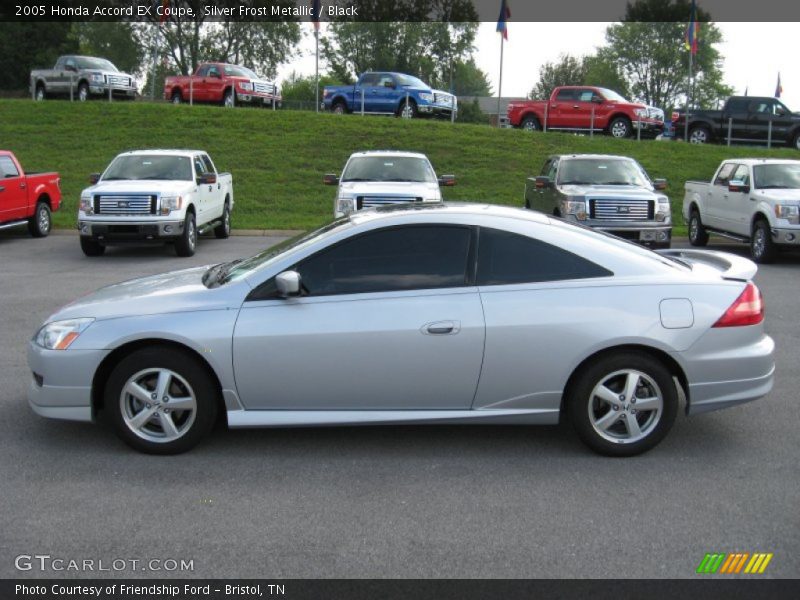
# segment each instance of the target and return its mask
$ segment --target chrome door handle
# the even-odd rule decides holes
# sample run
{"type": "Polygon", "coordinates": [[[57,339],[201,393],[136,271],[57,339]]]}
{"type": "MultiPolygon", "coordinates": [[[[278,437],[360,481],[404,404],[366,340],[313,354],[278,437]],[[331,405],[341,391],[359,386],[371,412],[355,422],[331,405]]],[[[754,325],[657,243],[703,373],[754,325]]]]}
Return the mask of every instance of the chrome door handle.
{"type": "Polygon", "coordinates": [[[428,335],[440,335],[457,334],[460,330],[460,321],[445,320],[447,321],[441,321],[429,323],[422,326],[421,333],[428,335]]]}

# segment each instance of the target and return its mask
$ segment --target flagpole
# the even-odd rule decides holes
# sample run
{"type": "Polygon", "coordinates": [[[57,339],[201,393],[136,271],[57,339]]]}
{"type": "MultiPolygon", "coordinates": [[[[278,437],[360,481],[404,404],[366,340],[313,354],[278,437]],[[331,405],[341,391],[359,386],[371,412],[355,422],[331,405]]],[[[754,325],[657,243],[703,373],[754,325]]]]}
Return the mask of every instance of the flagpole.
{"type": "Polygon", "coordinates": [[[315,108],[316,112],[319,112],[320,105],[319,102],[319,26],[318,23],[315,29],[315,64],[315,108]]]}
{"type": "Polygon", "coordinates": [[[687,90],[686,97],[685,126],[685,130],[684,135],[687,142],[689,141],[688,133],[689,123],[689,116],[690,98],[693,88],[692,82],[693,76],[692,72],[693,70],[693,53],[690,47],[689,56],[689,77],[687,90]]]}
{"type": "Polygon", "coordinates": [[[498,87],[497,110],[497,127],[499,128],[501,123],[500,120],[500,113],[502,90],[502,83],[503,61],[504,40],[505,36],[502,32],[500,38],[501,43],[500,52],[500,63],[499,80],[498,87]]]}

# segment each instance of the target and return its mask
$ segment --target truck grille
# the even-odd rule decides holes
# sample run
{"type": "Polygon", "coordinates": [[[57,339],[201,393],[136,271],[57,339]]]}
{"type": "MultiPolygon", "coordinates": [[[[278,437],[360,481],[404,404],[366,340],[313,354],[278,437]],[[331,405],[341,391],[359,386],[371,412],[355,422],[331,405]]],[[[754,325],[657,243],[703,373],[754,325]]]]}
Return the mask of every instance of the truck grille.
{"type": "Polygon", "coordinates": [[[253,84],[255,93],[275,95],[275,84],[272,83],[255,81],[253,84]]]}
{"type": "Polygon", "coordinates": [[[614,199],[598,198],[590,200],[590,219],[605,221],[641,221],[652,220],[654,217],[654,201],[641,199],[614,199]]]}
{"type": "Polygon", "coordinates": [[[357,209],[359,210],[367,208],[384,206],[385,205],[422,202],[422,197],[394,196],[357,196],[356,201],[357,209]]]}
{"type": "Polygon", "coordinates": [[[94,212],[97,214],[120,215],[143,215],[156,214],[157,206],[157,195],[94,195],[94,212]]]}
{"type": "Polygon", "coordinates": [[[113,86],[122,87],[130,87],[130,78],[121,76],[107,75],[106,78],[107,83],[113,86]]]}

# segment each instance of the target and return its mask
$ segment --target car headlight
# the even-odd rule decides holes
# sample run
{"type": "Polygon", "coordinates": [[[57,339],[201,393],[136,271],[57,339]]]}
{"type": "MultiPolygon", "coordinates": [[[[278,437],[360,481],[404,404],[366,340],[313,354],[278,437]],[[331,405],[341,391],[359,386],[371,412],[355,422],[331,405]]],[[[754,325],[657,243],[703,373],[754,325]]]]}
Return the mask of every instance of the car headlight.
{"type": "Polygon", "coordinates": [[[182,196],[161,196],[161,215],[168,215],[171,211],[180,209],[182,205],[182,196]]]}
{"type": "Polygon", "coordinates": [[[355,203],[354,199],[350,198],[338,198],[337,203],[337,213],[342,213],[343,215],[347,215],[355,211],[355,203]]]}
{"type": "Polygon", "coordinates": [[[647,118],[648,114],[648,110],[646,109],[635,109],[634,112],[638,117],[643,118],[647,118]]]}
{"type": "Polygon", "coordinates": [[[40,347],[51,350],[66,350],[95,319],[93,318],[80,318],[52,322],[41,327],[34,337],[34,342],[40,347]]]}
{"type": "Polygon", "coordinates": [[[430,93],[425,93],[423,92],[418,94],[420,99],[421,99],[427,102],[433,102],[434,100],[434,94],[430,93]]]}
{"type": "Polygon", "coordinates": [[[101,83],[105,80],[102,74],[97,73],[93,73],[90,77],[92,82],[101,83]]]}
{"type": "Polygon", "coordinates": [[[583,200],[564,200],[562,203],[562,214],[567,215],[574,215],[577,220],[587,220],[586,202],[583,200]]]}
{"type": "Polygon", "coordinates": [[[671,214],[671,209],[668,197],[657,197],[656,211],[655,216],[655,220],[661,222],[666,220],[671,214]]]}
{"type": "Polygon", "coordinates": [[[777,218],[788,220],[790,224],[800,224],[800,207],[797,205],[785,205],[777,204],[775,207],[775,213],[777,218]]]}
{"type": "Polygon", "coordinates": [[[239,82],[239,85],[240,89],[248,91],[252,91],[253,89],[253,83],[251,82],[239,82]]]}
{"type": "Polygon", "coordinates": [[[80,201],[79,210],[84,213],[88,215],[93,215],[93,205],[92,198],[91,194],[81,194],[80,201]]]}

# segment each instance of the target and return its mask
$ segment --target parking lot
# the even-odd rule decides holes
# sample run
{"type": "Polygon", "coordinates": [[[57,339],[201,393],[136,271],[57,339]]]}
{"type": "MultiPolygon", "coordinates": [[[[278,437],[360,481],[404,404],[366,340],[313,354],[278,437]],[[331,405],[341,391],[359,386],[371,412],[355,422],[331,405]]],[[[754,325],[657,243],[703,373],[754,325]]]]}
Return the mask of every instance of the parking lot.
{"type": "MultiPolygon", "coordinates": [[[[798,410],[800,325],[798,314],[800,254],[783,255],[776,264],[761,267],[756,280],[765,295],[768,331],[776,340],[777,377],[773,393],[758,402],[687,419],[681,412],[669,437],[653,451],[633,459],[608,459],[588,452],[569,427],[423,426],[226,431],[221,429],[187,455],[152,457],[129,450],[108,427],[40,419],[28,408],[25,393],[30,377],[26,364],[26,344],[44,318],[64,304],[103,285],[129,278],[250,255],[281,238],[236,236],[227,240],[201,239],[194,258],[176,258],[170,247],[111,248],[103,258],[84,258],[75,235],[59,234],[40,240],[4,233],[0,234],[0,307],[3,317],[0,327],[0,475],[3,509],[0,514],[0,577],[308,577],[691,578],[706,552],[774,552],[765,577],[800,577],[800,414],[798,410]],[[125,560],[125,569],[107,572],[17,571],[15,556],[44,554],[68,560],[125,560]],[[129,560],[193,560],[193,571],[143,571],[129,560]]],[[[713,245],[709,246],[746,255],[745,245],[713,245]]]]}

